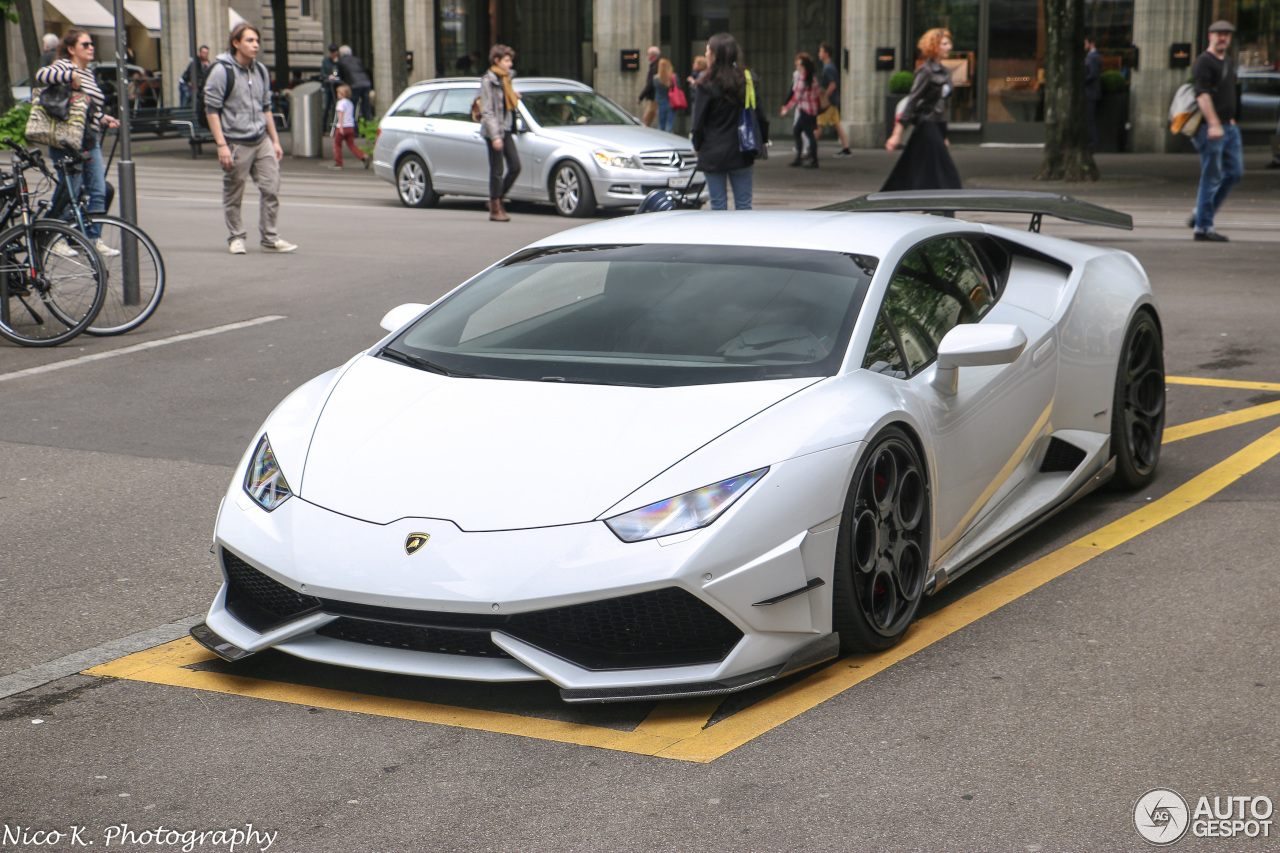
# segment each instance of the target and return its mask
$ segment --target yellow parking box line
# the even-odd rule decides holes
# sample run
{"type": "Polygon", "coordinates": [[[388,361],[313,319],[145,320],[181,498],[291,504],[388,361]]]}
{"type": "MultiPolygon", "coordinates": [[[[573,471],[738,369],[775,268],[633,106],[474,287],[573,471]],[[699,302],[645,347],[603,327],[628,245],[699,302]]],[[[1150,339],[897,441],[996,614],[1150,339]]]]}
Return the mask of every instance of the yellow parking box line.
{"type": "Polygon", "coordinates": [[[691,737],[702,731],[723,700],[722,695],[708,698],[693,700],[675,700],[660,702],[643,721],[636,727],[635,732],[654,736],[670,738],[674,741],[691,737]]]}
{"type": "Polygon", "coordinates": [[[1249,390],[1280,391],[1280,383],[1214,379],[1195,377],[1180,377],[1166,376],[1166,384],[1222,388],[1231,388],[1249,390]]]}
{"type": "Polygon", "coordinates": [[[185,638],[85,671],[88,675],[111,676],[152,683],[309,706],[492,732],[525,736],[546,740],[650,755],[673,742],[676,738],[503,713],[441,705],[422,701],[397,699],[186,669],[192,664],[209,660],[212,656],[191,638],[185,638]]]}
{"type": "Polygon", "coordinates": [[[845,659],[829,666],[771,698],[722,721],[657,753],[661,757],[705,763],[717,758],[968,625],[1101,554],[1200,503],[1280,453],[1280,429],[1277,429],[1160,499],[968,595],[945,608],[919,620],[898,646],[880,655],[845,659]]]}
{"type": "Polygon", "coordinates": [[[1206,418],[1166,428],[1163,437],[1162,444],[1166,444],[1268,417],[1280,414],[1280,401],[1278,401],[1206,418]]]}

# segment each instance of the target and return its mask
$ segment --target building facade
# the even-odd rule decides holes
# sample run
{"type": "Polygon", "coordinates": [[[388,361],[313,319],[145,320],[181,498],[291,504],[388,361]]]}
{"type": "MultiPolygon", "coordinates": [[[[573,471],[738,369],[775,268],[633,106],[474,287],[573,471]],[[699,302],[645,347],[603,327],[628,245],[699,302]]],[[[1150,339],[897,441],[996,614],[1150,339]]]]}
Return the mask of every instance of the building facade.
{"type": "MultiPolygon", "coordinates": [[[[568,77],[586,82],[635,112],[647,65],[643,58],[646,47],[657,44],[683,78],[713,33],[727,30],[737,37],[756,80],[762,105],[773,112],[789,92],[795,53],[831,43],[840,73],[842,118],[853,144],[868,148],[882,143],[887,131],[887,115],[899,96],[888,94],[894,70],[914,70],[918,36],[933,26],[947,27],[953,34],[951,120],[957,140],[974,143],[1033,144],[1043,139],[1045,29],[1043,0],[286,0],[291,66],[306,78],[317,71],[328,42],[349,44],[374,75],[376,108],[384,111],[395,95],[392,81],[397,63],[407,67],[407,81],[484,72],[489,46],[498,41],[516,49],[518,74],[568,77]],[[403,32],[404,52],[393,56],[391,31],[403,32]]],[[[1165,130],[1167,106],[1177,86],[1188,78],[1190,61],[1205,47],[1207,24],[1222,17],[1238,26],[1235,48],[1244,88],[1246,141],[1263,142],[1274,130],[1280,108],[1280,0],[1084,0],[1086,29],[1097,42],[1118,98],[1109,102],[1124,150],[1165,151],[1177,143],[1165,130]]],[[[144,52],[160,68],[166,103],[177,103],[177,81],[188,61],[188,0],[129,0],[131,8],[158,7],[159,39],[144,52]]],[[[245,19],[263,29],[264,61],[274,63],[272,0],[194,0],[196,41],[223,51],[232,24],[245,19]]],[[[43,0],[41,31],[71,24],[63,12],[91,5],[93,0],[43,0]]],[[[17,79],[25,76],[14,25],[10,24],[10,59],[17,79]]]]}

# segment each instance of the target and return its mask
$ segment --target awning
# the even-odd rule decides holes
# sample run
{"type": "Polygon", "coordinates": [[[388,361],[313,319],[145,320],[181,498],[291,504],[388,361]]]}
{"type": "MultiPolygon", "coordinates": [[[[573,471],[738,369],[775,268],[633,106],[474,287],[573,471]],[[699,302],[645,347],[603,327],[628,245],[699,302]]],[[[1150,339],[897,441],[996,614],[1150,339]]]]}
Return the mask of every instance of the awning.
{"type": "Polygon", "coordinates": [[[113,29],[115,25],[113,14],[95,0],[44,0],[45,14],[46,18],[84,28],[100,28],[113,29]]]}
{"type": "Polygon", "coordinates": [[[149,31],[158,36],[162,28],[162,16],[160,0],[124,0],[124,7],[128,16],[139,26],[145,27],[149,31]]]}

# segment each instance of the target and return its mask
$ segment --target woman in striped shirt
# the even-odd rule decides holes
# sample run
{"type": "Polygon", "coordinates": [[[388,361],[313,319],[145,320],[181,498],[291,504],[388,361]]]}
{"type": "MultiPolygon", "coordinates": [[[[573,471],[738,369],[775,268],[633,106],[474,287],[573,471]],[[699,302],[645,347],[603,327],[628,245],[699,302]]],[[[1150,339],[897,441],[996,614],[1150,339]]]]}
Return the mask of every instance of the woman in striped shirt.
{"type": "MultiPolygon", "coordinates": [[[[87,178],[89,182],[89,210],[94,211],[105,211],[106,199],[106,182],[104,162],[100,144],[102,129],[119,127],[119,121],[103,113],[105,98],[94,74],[86,68],[94,56],[94,45],[92,39],[83,29],[72,27],[63,35],[58,50],[59,60],[36,71],[36,81],[43,86],[60,83],[70,85],[72,89],[89,97],[90,101],[82,150],[85,161],[82,175],[71,175],[72,190],[78,195],[82,179],[87,178]]],[[[101,227],[90,223],[87,235],[95,241],[99,252],[106,256],[118,253],[100,240],[101,227]]],[[[73,152],[51,147],[50,154],[54,165],[60,168],[64,162],[78,156],[73,152]]],[[[54,216],[65,202],[60,184],[54,200],[54,216]]]]}
{"type": "Polygon", "coordinates": [[[800,153],[805,150],[806,141],[811,158],[809,163],[804,164],[806,168],[818,168],[818,151],[816,143],[816,117],[819,111],[819,85],[816,75],[816,67],[813,59],[808,53],[799,53],[795,61],[798,78],[793,89],[791,98],[781,110],[781,115],[785,116],[793,106],[797,109],[796,121],[793,129],[797,155],[789,166],[801,166],[803,158],[800,153]]]}

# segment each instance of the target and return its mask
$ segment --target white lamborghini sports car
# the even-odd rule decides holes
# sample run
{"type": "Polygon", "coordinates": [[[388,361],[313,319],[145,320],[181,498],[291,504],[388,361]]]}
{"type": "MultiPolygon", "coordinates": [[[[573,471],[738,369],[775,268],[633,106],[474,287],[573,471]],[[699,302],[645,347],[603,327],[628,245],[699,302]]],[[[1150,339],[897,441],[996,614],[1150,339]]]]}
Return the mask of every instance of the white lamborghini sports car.
{"type": "Polygon", "coordinates": [[[1132,489],[1154,477],[1164,422],[1162,328],[1147,276],[1133,255],[1038,234],[1041,215],[1128,228],[1125,215],[1051,194],[964,192],[872,195],[816,212],[662,212],[600,222],[550,236],[492,266],[433,303],[402,305],[385,316],[386,338],[286,397],[255,436],[219,509],[214,549],[225,580],[195,638],[229,661],[271,648],[308,660],[391,673],[497,682],[549,679],[571,703],[731,693],[850,652],[882,650],[900,640],[926,597],[1034,524],[1109,479],[1132,489]],[[922,213],[968,210],[1024,211],[1032,216],[1031,232],[922,213]]]}

